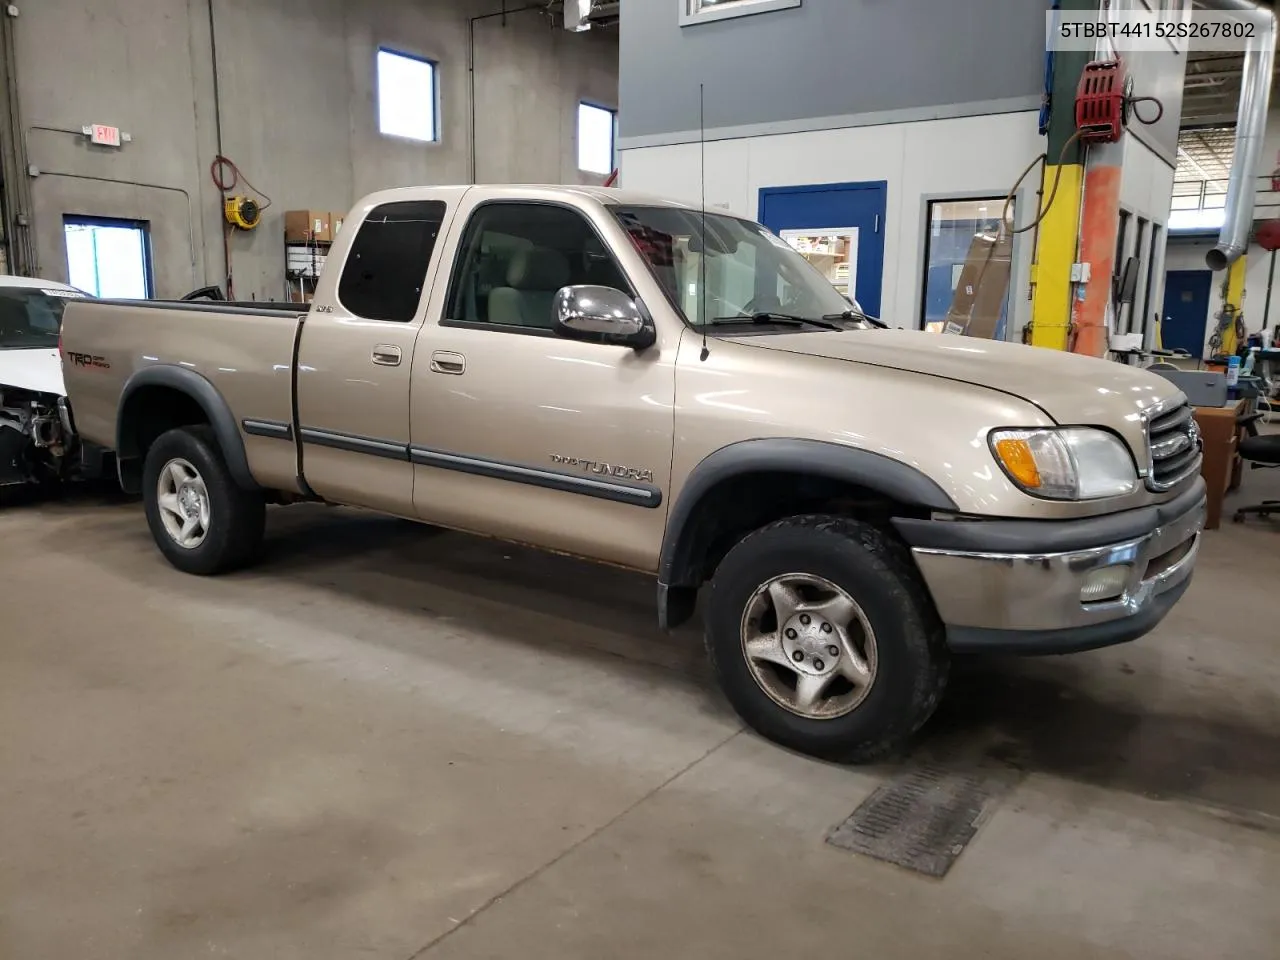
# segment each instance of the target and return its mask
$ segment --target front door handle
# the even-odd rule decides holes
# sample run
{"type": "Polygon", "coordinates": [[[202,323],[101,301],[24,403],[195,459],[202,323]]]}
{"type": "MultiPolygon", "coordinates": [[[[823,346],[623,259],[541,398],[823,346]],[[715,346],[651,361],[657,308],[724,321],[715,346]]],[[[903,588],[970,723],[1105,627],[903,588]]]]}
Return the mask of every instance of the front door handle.
{"type": "Polygon", "coordinates": [[[379,365],[396,366],[400,365],[402,357],[401,349],[397,346],[385,344],[379,344],[374,346],[372,353],[372,362],[379,365]]]}
{"type": "Polygon", "coordinates": [[[465,357],[458,353],[447,351],[434,351],[431,356],[430,368],[433,372],[445,374],[460,375],[465,372],[465,357]]]}

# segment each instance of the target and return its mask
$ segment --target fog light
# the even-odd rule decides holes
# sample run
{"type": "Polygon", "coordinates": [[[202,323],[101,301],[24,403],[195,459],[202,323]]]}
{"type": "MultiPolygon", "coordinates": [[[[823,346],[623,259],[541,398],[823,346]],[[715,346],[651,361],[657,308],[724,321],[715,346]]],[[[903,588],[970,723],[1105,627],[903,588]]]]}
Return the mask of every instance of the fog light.
{"type": "Polygon", "coordinates": [[[1087,603],[1108,600],[1118,597],[1124,592],[1132,571],[1132,566],[1128,564],[1120,564],[1100,568],[1092,571],[1086,576],[1080,591],[1080,602],[1087,603]]]}

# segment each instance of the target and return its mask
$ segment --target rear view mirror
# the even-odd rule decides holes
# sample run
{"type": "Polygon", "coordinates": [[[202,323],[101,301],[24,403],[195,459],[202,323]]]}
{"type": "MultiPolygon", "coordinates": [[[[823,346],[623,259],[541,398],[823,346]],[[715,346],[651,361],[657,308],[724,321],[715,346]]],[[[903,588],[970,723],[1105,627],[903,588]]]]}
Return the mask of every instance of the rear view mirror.
{"type": "Polygon", "coordinates": [[[656,341],[656,330],[652,320],[642,306],[620,290],[610,287],[595,285],[577,285],[562,287],[555,296],[552,307],[554,324],[557,333],[566,338],[622,345],[639,350],[649,347],[656,341]]]}

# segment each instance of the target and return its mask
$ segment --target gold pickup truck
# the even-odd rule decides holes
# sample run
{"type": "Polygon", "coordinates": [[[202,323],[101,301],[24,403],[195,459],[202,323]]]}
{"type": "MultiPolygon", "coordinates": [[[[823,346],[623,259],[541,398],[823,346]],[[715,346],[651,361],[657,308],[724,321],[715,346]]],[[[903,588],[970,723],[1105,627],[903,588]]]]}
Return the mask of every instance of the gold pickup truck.
{"type": "Polygon", "coordinates": [[[813,754],[858,761],[891,751],[929,718],[943,690],[951,651],[1063,653],[1135,639],[1155,626],[1188,587],[1205,513],[1199,436],[1184,396],[1165,379],[1119,364],[1018,345],[890,329],[863,314],[782,241],[757,223],[614,189],[468,186],[400,189],[371,195],[351,211],[310,305],[73,301],[66,310],[62,346],[70,413],[80,436],[114,451],[123,488],[141,494],[158,549],[180,570],[209,575],[247,564],[260,548],[266,504],[317,501],[351,505],[632,569],[656,577],[659,625],[670,628],[692,616],[701,587],[707,647],[726,695],[745,720],[768,737],[813,754]]]}

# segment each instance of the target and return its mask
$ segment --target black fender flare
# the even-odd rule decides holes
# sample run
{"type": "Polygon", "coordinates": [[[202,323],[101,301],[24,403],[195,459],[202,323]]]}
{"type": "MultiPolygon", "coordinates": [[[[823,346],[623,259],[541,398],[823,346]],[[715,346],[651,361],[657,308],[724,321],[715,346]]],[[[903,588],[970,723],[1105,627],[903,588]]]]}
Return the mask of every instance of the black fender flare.
{"type": "Polygon", "coordinates": [[[791,438],[741,440],[709,454],[692,471],[671,508],[659,558],[658,588],[659,624],[666,630],[691,616],[697,588],[692,557],[694,519],[708,492],[724,481],[743,474],[763,472],[800,472],[857,485],[905,503],[928,510],[958,511],[957,503],[932,479],[913,466],[878,453],[826,441],[791,438]]]}
{"type": "Polygon", "coordinates": [[[201,374],[186,368],[168,365],[152,365],[139,370],[129,377],[122,391],[117,411],[116,438],[117,461],[138,457],[139,451],[135,450],[131,432],[125,429],[130,397],[143,387],[162,387],[175,390],[186,395],[196,402],[204,412],[213,430],[225,462],[237,485],[247,490],[260,490],[249,469],[243,440],[229,405],[214,385],[201,374]]]}

